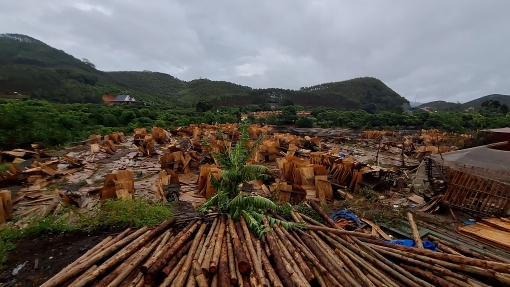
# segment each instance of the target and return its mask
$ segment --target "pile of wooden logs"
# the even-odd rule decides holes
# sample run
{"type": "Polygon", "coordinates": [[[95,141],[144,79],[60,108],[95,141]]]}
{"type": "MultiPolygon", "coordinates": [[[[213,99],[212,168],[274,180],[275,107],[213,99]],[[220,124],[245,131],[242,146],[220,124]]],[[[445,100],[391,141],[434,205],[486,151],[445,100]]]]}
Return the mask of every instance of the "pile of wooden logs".
{"type": "MultiPolygon", "coordinates": [[[[452,243],[449,248],[443,247],[437,252],[426,249],[417,241],[417,248],[390,244],[378,239],[380,228],[374,232],[348,231],[339,228],[317,205],[312,203],[312,207],[327,221],[327,226],[292,210],[292,220],[302,223],[302,229],[287,230],[276,224],[260,238],[252,234],[243,218],[235,223],[229,216],[212,214],[204,218],[191,220],[183,229],[170,229],[177,220],[171,219],[151,230],[143,228],[132,233],[129,229],[115,237],[109,237],[83,255],[41,286],[45,287],[60,286],[203,286],[357,286],[410,286],[421,287],[444,286],[487,286],[491,284],[510,287],[510,265],[506,259],[485,257],[457,248],[452,243]]],[[[264,218],[265,226],[269,227],[268,221],[264,218]]]]}

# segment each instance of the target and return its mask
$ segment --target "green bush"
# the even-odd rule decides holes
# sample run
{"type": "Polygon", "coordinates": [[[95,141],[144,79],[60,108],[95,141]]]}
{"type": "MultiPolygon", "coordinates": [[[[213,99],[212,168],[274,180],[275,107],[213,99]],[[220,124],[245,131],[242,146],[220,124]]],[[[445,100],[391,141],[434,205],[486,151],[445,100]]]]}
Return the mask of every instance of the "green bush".
{"type": "Polygon", "coordinates": [[[299,117],[299,118],[296,122],[296,126],[299,128],[312,128],[313,126],[313,122],[310,118],[306,117],[299,117]]]}

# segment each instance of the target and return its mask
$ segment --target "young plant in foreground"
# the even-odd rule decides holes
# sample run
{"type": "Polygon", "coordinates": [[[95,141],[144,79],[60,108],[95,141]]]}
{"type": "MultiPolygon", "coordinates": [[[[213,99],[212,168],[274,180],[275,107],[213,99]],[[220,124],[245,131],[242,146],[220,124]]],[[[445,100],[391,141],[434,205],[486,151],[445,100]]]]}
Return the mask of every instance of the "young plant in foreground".
{"type": "MultiPolygon", "coordinates": [[[[246,164],[250,159],[262,140],[263,135],[250,147],[250,140],[248,136],[247,125],[245,123],[240,127],[241,131],[240,139],[232,150],[229,151],[224,141],[224,153],[219,153],[213,150],[211,152],[218,163],[224,170],[219,179],[211,177],[211,182],[218,192],[200,207],[198,211],[205,212],[215,205],[220,213],[229,213],[236,222],[242,215],[254,233],[260,236],[271,229],[265,228],[261,220],[265,216],[264,211],[269,209],[280,213],[283,209],[270,200],[266,198],[258,196],[247,196],[243,194],[240,187],[242,183],[260,179],[268,179],[269,168],[261,165],[248,165],[246,164]]],[[[271,226],[276,223],[288,229],[299,224],[286,222],[267,216],[271,226]]],[[[220,138],[224,137],[220,130],[220,138]]]]}

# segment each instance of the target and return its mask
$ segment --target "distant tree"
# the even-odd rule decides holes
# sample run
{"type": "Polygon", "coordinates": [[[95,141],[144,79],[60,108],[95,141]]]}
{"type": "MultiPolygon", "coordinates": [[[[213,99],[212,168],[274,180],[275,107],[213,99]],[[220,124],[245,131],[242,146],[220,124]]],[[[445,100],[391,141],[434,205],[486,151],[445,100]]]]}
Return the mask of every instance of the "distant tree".
{"type": "Polygon", "coordinates": [[[86,58],[82,58],[82,59],[81,61],[86,64],[95,69],[96,67],[94,64],[87,59],[86,58]]]}
{"type": "Polygon", "coordinates": [[[504,114],[506,115],[509,111],[509,109],[507,105],[506,104],[502,104],[500,107],[500,113],[504,114]]]}
{"type": "Polygon", "coordinates": [[[279,102],[280,106],[290,106],[294,105],[294,103],[291,98],[287,97],[280,99],[279,102]]]}
{"type": "Polygon", "coordinates": [[[116,117],[111,114],[108,113],[103,115],[103,125],[107,127],[114,127],[118,126],[118,122],[116,118],[116,117]]]}
{"type": "Polygon", "coordinates": [[[310,118],[306,117],[300,117],[296,122],[296,126],[299,128],[312,128],[313,126],[313,122],[310,118]]]}
{"type": "Polygon", "coordinates": [[[297,119],[297,112],[295,107],[293,106],[284,106],[282,110],[281,119],[284,124],[294,124],[297,119]]]}
{"type": "Polygon", "coordinates": [[[363,109],[364,110],[369,113],[371,114],[375,114],[377,112],[377,108],[376,104],[372,103],[369,103],[365,105],[363,109]]]}
{"type": "Polygon", "coordinates": [[[213,106],[209,101],[205,100],[201,100],[197,102],[195,106],[197,112],[202,112],[211,111],[213,108],[213,106]]]}

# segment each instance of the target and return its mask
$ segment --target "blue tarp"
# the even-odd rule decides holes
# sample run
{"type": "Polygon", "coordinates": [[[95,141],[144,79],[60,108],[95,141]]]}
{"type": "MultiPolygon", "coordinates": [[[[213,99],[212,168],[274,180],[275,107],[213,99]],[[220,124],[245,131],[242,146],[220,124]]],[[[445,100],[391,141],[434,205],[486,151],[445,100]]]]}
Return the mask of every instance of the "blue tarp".
{"type": "Polygon", "coordinates": [[[336,222],[338,219],[339,218],[343,218],[348,220],[352,220],[358,224],[361,224],[361,222],[356,216],[345,209],[339,211],[338,212],[330,217],[332,220],[336,222]]]}
{"type": "MultiPolygon", "coordinates": [[[[400,245],[401,245],[409,247],[416,247],[416,246],[413,240],[407,239],[403,239],[401,240],[384,241],[391,244],[400,245]]],[[[435,244],[430,242],[425,241],[421,243],[423,243],[423,247],[426,249],[432,250],[433,251],[437,251],[436,246],[435,244]]]]}

